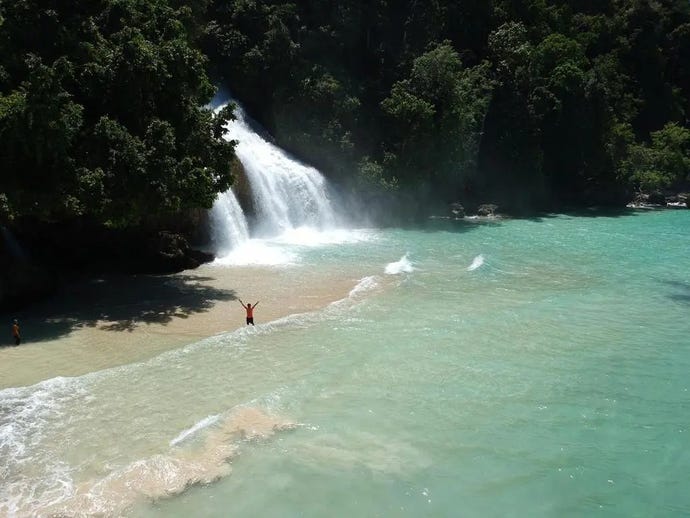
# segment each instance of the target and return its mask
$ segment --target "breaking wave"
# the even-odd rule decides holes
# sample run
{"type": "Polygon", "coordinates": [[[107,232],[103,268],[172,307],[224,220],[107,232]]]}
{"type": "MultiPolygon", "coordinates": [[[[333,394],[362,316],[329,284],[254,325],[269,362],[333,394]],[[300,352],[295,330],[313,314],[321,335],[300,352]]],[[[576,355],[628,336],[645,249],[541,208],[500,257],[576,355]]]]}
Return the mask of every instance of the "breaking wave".
{"type": "Polygon", "coordinates": [[[236,455],[243,441],[266,440],[279,432],[295,428],[295,423],[266,413],[262,409],[251,407],[238,407],[225,417],[211,416],[201,421],[188,430],[181,433],[168,451],[137,460],[115,469],[105,476],[76,483],[71,480],[64,484],[64,493],[60,498],[25,499],[13,509],[17,514],[26,515],[73,516],[91,516],[95,515],[120,516],[140,502],[152,501],[177,495],[195,485],[212,483],[230,474],[231,470],[230,462],[236,455]],[[190,436],[201,430],[206,430],[204,436],[195,441],[190,436]]]}
{"type": "Polygon", "coordinates": [[[385,267],[385,273],[388,275],[397,275],[403,273],[412,273],[415,269],[413,265],[409,260],[406,253],[399,261],[390,263],[385,267]]]}
{"type": "Polygon", "coordinates": [[[480,254],[474,258],[471,264],[467,267],[467,271],[473,271],[481,267],[484,263],[484,259],[483,255],[480,254]]]}

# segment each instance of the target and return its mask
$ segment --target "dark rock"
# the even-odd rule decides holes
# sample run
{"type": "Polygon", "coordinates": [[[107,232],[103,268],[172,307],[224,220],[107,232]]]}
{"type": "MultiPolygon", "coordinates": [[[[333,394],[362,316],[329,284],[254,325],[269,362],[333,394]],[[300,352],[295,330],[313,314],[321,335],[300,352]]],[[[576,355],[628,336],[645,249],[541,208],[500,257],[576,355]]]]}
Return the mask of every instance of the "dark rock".
{"type": "Polygon", "coordinates": [[[674,209],[684,209],[689,207],[690,195],[685,192],[674,192],[670,191],[664,192],[657,191],[652,193],[637,192],[634,196],[632,200],[627,206],[641,208],[653,208],[664,207],[674,209]]]}
{"type": "Polygon", "coordinates": [[[173,273],[198,267],[202,263],[213,259],[213,255],[198,251],[192,250],[185,237],[176,233],[165,231],[160,231],[146,239],[146,244],[141,258],[143,266],[147,273],[173,273]]]}
{"type": "Polygon", "coordinates": [[[195,268],[214,259],[214,255],[193,249],[183,233],[142,228],[112,229],[88,220],[80,219],[51,223],[27,219],[19,222],[13,222],[12,229],[0,227],[0,311],[10,311],[37,301],[53,293],[58,288],[58,281],[63,274],[137,273],[168,274],[195,268]]]}
{"type": "Polygon", "coordinates": [[[465,210],[462,204],[455,202],[456,203],[451,203],[449,207],[450,209],[450,213],[451,217],[458,219],[466,217],[465,216],[465,210]]]}
{"type": "Polygon", "coordinates": [[[23,221],[16,225],[15,235],[33,264],[45,265],[57,271],[76,271],[82,273],[171,273],[193,268],[212,259],[212,255],[193,250],[184,233],[177,231],[165,231],[148,228],[136,227],[121,229],[112,229],[87,220],[78,219],[53,224],[31,221],[23,221]]]}
{"type": "Polygon", "coordinates": [[[203,264],[213,261],[215,258],[214,254],[195,249],[190,249],[188,253],[190,261],[193,261],[189,264],[196,264],[196,266],[191,266],[191,268],[195,268],[203,264]]]}
{"type": "Polygon", "coordinates": [[[642,206],[648,204],[648,201],[649,195],[641,192],[636,192],[630,204],[633,206],[642,206]]]}
{"type": "Polygon", "coordinates": [[[488,217],[494,217],[495,213],[498,208],[498,206],[494,204],[483,204],[478,207],[477,212],[479,216],[488,217]]]}
{"type": "Polygon", "coordinates": [[[653,205],[660,205],[665,206],[667,202],[666,197],[663,192],[654,192],[647,195],[646,203],[653,205]]]}
{"type": "Polygon", "coordinates": [[[57,287],[57,278],[55,274],[39,266],[24,262],[8,262],[3,259],[0,274],[0,312],[12,311],[26,306],[54,293],[57,287]]]}
{"type": "Polygon", "coordinates": [[[0,311],[11,311],[25,306],[34,301],[53,293],[57,285],[56,276],[44,268],[32,263],[26,252],[9,229],[0,225],[0,311]]]}

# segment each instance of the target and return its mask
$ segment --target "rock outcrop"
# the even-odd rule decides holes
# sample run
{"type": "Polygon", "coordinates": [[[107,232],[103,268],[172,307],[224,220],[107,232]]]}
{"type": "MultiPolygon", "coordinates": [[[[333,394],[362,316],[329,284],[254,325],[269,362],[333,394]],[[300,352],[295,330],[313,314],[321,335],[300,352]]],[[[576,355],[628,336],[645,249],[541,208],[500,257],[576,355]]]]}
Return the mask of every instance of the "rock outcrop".
{"type": "Polygon", "coordinates": [[[11,311],[41,299],[54,292],[62,273],[92,274],[105,273],[125,273],[168,274],[195,268],[214,259],[214,255],[192,248],[185,234],[181,232],[146,228],[112,229],[87,220],[76,219],[68,222],[48,223],[30,220],[15,223],[12,229],[2,228],[0,254],[0,311],[11,311]]]}
{"type": "Polygon", "coordinates": [[[213,260],[213,255],[197,250],[192,249],[185,237],[176,233],[165,231],[160,231],[143,240],[145,245],[136,262],[130,265],[131,269],[135,270],[139,269],[148,273],[173,273],[188,269],[196,268],[202,264],[213,260]]]}
{"type": "Polygon", "coordinates": [[[676,208],[681,209],[690,208],[690,195],[687,193],[665,193],[657,191],[652,193],[646,193],[638,192],[627,206],[634,208],[676,208]]]}
{"type": "Polygon", "coordinates": [[[449,208],[450,212],[450,217],[456,219],[465,218],[465,210],[462,204],[458,202],[455,202],[450,204],[449,208]]]}
{"type": "Polygon", "coordinates": [[[477,212],[479,216],[486,217],[495,217],[498,206],[495,204],[483,204],[478,207],[477,212]]]}
{"type": "Polygon", "coordinates": [[[57,287],[57,278],[55,273],[37,265],[26,262],[16,261],[8,261],[5,255],[0,260],[0,303],[0,312],[6,312],[18,309],[51,295],[57,287]]]}

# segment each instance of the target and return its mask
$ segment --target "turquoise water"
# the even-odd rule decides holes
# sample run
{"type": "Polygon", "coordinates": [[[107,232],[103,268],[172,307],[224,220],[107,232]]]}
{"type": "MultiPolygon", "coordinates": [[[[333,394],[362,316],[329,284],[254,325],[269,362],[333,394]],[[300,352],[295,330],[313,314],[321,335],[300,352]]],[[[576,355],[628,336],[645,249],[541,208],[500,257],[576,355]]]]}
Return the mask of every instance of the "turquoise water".
{"type": "Polygon", "coordinates": [[[690,467],[689,437],[690,373],[690,211],[663,211],[614,216],[558,216],[531,220],[454,224],[439,221],[422,230],[373,230],[352,243],[292,249],[300,259],[285,275],[298,275],[307,267],[361,279],[349,297],[322,310],[212,338],[141,364],[0,392],[0,450],[6,459],[5,512],[20,515],[65,508],[146,517],[231,516],[687,516],[690,512],[687,477],[690,467]],[[248,425],[237,415],[248,409],[261,415],[248,425]]]}

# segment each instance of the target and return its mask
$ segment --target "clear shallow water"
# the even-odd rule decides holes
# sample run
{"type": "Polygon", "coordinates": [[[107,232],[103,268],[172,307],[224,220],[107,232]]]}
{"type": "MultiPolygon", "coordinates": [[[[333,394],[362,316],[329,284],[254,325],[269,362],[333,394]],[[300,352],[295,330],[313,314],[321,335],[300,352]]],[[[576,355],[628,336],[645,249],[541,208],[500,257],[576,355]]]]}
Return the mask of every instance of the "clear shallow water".
{"type": "Polygon", "coordinates": [[[686,476],[690,467],[689,409],[690,212],[642,212],[623,217],[568,217],[453,226],[440,222],[425,230],[382,230],[366,232],[366,239],[304,247],[286,240],[290,276],[311,267],[353,277],[353,292],[344,300],[318,311],[211,338],[145,362],[75,378],[50,380],[36,386],[0,391],[0,476],[0,514],[95,513],[135,516],[577,516],[681,516],[690,513],[686,476]]]}

